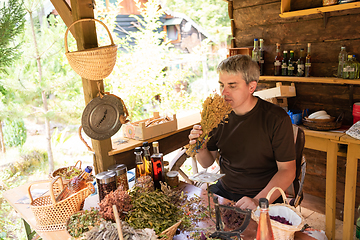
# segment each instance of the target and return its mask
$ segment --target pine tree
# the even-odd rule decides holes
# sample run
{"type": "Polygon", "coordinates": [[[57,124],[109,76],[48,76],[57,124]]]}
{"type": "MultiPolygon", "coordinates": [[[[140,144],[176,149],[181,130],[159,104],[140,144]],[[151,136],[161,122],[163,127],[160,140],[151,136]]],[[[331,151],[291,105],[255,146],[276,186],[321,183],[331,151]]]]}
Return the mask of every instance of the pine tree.
{"type": "MultiPolygon", "coordinates": [[[[24,28],[25,19],[24,17],[26,13],[23,7],[23,1],[15,0],[10,0],[2,3],[0,10],[0,72],[6,73],[5,68],[11,65],[20,55],[19,49],[21,44],[16,41],[16,37],[23,32],[24,28]]],[[[0,115],[0,144],[1,152],[5,153],[5,146],[2,128],[2,121],[4,117],[0,115]]],[[[0,82],[0,97],[1,105],[5,104],[7,91],[0,82]]]]}

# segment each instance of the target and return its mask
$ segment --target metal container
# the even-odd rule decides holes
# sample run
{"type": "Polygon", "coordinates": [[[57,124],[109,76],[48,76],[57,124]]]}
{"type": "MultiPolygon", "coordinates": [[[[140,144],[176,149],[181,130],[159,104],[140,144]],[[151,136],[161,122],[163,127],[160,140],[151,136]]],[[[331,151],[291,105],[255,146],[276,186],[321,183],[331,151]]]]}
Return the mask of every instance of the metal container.
{"type": "Polygon", "coordinates": [[[115,171],[116,173],[116,187],[122,186],[123,188],[123,190],[128,190],[129,188],[127,176],[127,168],[125,164],[116,164],[111,166],[107,169],[110,171],[115,171]]]}

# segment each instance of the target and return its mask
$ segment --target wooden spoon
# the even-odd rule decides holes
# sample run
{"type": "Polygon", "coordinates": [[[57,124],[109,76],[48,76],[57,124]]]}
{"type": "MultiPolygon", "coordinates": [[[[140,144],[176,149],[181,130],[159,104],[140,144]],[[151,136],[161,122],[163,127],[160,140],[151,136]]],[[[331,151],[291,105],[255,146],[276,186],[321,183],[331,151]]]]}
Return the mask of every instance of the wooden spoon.
{"type": "Polygon", "coordinates": [[[120,220],[116,205],[113,205],[113,210],[117,226],[118,233],[119,237],[119,240],[124,240],[122,231],[121,220],[120,220]]]}

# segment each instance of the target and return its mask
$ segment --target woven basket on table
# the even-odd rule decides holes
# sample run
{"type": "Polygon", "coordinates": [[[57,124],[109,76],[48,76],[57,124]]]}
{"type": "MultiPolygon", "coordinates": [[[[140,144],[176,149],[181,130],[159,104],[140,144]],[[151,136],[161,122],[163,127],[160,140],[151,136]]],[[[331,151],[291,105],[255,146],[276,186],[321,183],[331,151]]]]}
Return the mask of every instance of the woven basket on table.
{"type": "Polygon", "coordinates": [[[53,231],[62,230],[66,228],[66,224],[67,220],[71,215],[80,210],[81,206],[83,203],[86,197],[95,192],[95,188],[91,183],[87,183],[87,187],[74,194],[71,195],[67,198],[56,203],[55,197],[60,193],[54,190],[54,184],[58,181],[63,181],[59,176],[51,181],[49,180],[39,181],[31,183],[28,189],[28,192],[30,200],[30,207],[35,217],[36,223],[36,231],[53,231]],[[35,184],[41,183],[42,182],[51,182],[49,189],[50,194],[33,199],[31,192],[31,186],[35,184]]]}
{"type": "MultiPolygon", "coordinates": [[[[278,187],[273,187],[269,192],[266,198],[269,200],[274,191],[279,190],[281,193],[285,203],[279,204],[270,204],[269,208],[269,212],[270,216],[276,216],[285,217],[289,221],[294,225],[283,224],[277,221],[270,219],[274,237],[275,240],[294,240],[294,235],[296,231],[300,231],[305,223],[302,215],[292,206],[288,204],[286,196],[283,190],[278,187]]],[[[252,211],[252,219],[258,223],[259,221],[260,212],[259,208],[252,211]]]]}
{"type": "MultiPolygon", "coordinates": [[[[65,174],[70,170],[70,171],[74,169],[79,170],[77,171],[81,172],[81,167],[82,163],[81,160],[78,160],[75,164],[74,166],[65,167],[59,168],[55,170],[49,174],[49,178],[53,180],[54,179],[58,176],[65,174]]],[[[70,180],[71,179],[66,179],[63,177],[61,177],[64,185],[68,183],[70,180]]]]}
{"type": "Polygon", "coordinates": [[[172,240],[174,236],[176,233],[177,229],[180,225],[182,221],[179,221],[173,225],[165,230],[161,233],[162,236],[166,235],[166,237],[163,237],[159,240],[172,240]]]}
{"type": "Polygon", "coordinates": [[[115,45],[113,39],[109,30],[104,23],[96,19],[80,19],[71,24],[67,29],[65,33],[65,54],[70,64],[74,71],[82,77],[91,80],[101,80],[109,76],[115,66],[117,53],[117,45],[115,45]],[[71,52],[70,53],[68,49],[67,36],[70,29],[74,24],[86,21],[94,21],[98,22],[104,26],[107,31],[111,41],[111,45],[87,49],[71,52]]]}

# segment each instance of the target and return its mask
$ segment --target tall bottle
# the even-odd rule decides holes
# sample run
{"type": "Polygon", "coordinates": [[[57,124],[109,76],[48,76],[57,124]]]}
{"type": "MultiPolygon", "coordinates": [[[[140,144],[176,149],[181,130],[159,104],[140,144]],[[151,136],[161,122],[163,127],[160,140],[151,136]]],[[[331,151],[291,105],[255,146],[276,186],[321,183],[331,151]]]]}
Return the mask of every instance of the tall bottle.
{"type": "Polygon", "coordinates": [[[83,171],[77,176],[73,177],[70,181],[65,187],[62,191],[57,197],[56,200],[57,202],[63,200],[67,198],[71,195],[83,189],[87,186],[86,181],[92,171],[92,167],[91,166],[87,166],[84,171],[83,171]]]}
{"type": "Polygon", "coordinates": [[[294,52],[293,50],[290,50],[290,56],[288,62],[288,76],[294,76],[295,74],[295,67],[294,52]]]}
{"type": "Polygon", "coordinates": [[[305,55],[303,47],[301,50],[300,48],[299,58],[297,62],[297,76],[300,77],[304,77],[305,73],[305,55]]]}
{"type": "Polygon", "coordinates": [[[267,199],[265,198],[260,198],[259,202],[260,210],[260,214],[257,231],[256,240],[274,240],[274,238],[271,224],[270,220],[269,209],[269,203],[267,199]]]}
{"type": "Polygon", "coordinates": [[[288,65],[287,52],[288,54],[287,50],[284,50],[283,53],[283,58],[281,67],[282,69],[282,74],[280,75],[284,76],[287,76],[288,67],[287,63],[288,65]]]}
{"type": "Polygon", "coordinates": [[[310,77],[311,73],[311,43],[308,43],[308,48],[306,57],[305,62],[305,77],[310,77]]]}
{"type": "Polygon", "coordinates": [[[142,154],[141,147],[136,147],[134,152],[135,156],[135,163],[136,167],[135,172],[135,180],[137,183],[138,178],[143,177],[141,176],[146,176],[145,171],[145,165],[142,159],[142,154]]]}
{"type": "Polygon", "coordinates": [[[357,60],[355,55],[353,55],[353,60],[354,74],[352,79],[358,79],[359,77],[359,62],[357,60]]]}
{"type": "Polygon", "coordinates": [[[341,50],[338,57],[339,62],[338,66],[337,77],[342,78],[344,65],[347,60],[347,56],[346,47],[342,46],[341,49],[341,50]]]}
{"type": "Polygon", "coordinates": [[[358,211],[358,217],[356,223],[356,239],[360,239],[360,204],[357,211],[358,211]]]}
{"type": "Polygon", "coordinates": [[[143,142],[143,146],[142,148],[144,152],[143,158],[143,162],[145,165],[145,174],[151,177],[152,177],[152,165],[150,157],[150,144],[147,142],[143,142]]]}
{"type": "Polygon", "coordinates": [[[260,75],[263,76],[264,74],[264,52],[263,43],[263,39],[260,39],[259,42],[260,42],[259,55],[259,61],[260,71],[260,75]]]}
{"type": "Polygon", "coordinates": [[[280,44],[278,43],[276,43],[276,53],[274,65],[274,71],[275,69],[274,74],[276,76],[281,76],[281,68],[282,70],[281,64],[283,57],[281,55],[280,44]]]}
{"type": "Polygon", "coordinates": [[[164,182],[163,175],[163,154],[159,152],[159,144],[158,142],[154,142],[152,143],[153,147],[153,154],[151,155],[151,159],[153,171],[153,177],[154,185],[155,189],[161,189],[160,181],[163,182],[164,182]]]}
{"type": "Polygon", "coordinates": [[[348,55],[347,60],[344,64],[343,71],[343,73],[342,74],[344,79],[349,79],[353,74],[353,73],[355,70],[352,65],[353,61],[353,55],[348,55]]]}
{"type": "Polygon", "coordinates": [[[254,46],[252,52],[252,60],[257,62],[259,65],[259,49],[258,40],[256,37],[254,40],[254,46]]]}

